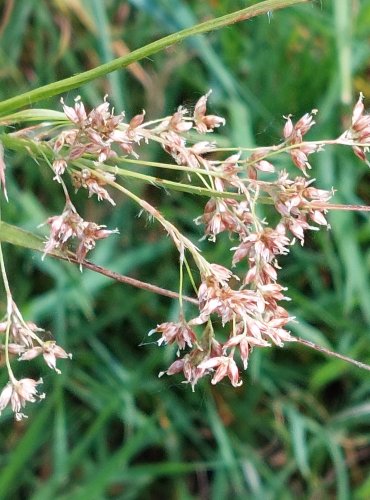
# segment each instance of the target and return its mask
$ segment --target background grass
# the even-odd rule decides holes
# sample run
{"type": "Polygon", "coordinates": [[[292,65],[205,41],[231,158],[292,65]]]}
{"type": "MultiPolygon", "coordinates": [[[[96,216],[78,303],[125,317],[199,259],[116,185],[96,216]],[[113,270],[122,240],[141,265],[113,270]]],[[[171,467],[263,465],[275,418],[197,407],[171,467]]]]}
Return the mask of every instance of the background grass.
{"type": "MultiPolygon", "coordinates": [[[[298,345],[254,351],[242,388],[234,389],[226,383],[211,387],[207,379],[198,384],[194,393],[176,377],[157,379],[157,374],[175,358],[172,348],[158,348],[146,333],[158,323],[177,316],[175,302],[115,283],[85,270],[82,275],[76,268],[17,248],[4,247],[14,294],[26,317],[51,330],[61,345],[74,354],[73,362],[60,362],[64,373],[57,378],[41,365],[29,364],[30,373],[42,370],[48,396],[45,402],[28,408],[29,420],[16,424],[7,412],[0,419],[0,498],[43,500],[53,499],[224,499],[233,498],[270,499],[310,498],[366,499],[370,497],[370,374],[298,345]]],[[[315,107],[320,109],[311,138],[336,137],[344,128],[359,90],[370,96],[369,72],[370,0],[315,3],[282,11],[191,40],[78,90],[88,105],[95,106],[107,92],[118,111],[124,108],[129,117],[145,108],[152,119],[174,111],[179,104],[191,104],[212,87],[211,109],[228,119],[221,139],[225,145],[251,146],[275,143],[281,138],[282,116],[292,112],[296,118],[315,107]]],[[[0,99],[6,98],[94,66],[188,25],[246,6],[246,1],[124,0],[8,0],[0,3],[0,99]]],[[[346,355],[370,363],[370,218],[360,214],[331,212],[332,231],[309,235],[305,248],[298,248],[283,262],[281,277],[291,296],[290,311],[300,322],[291,325],[294,333],[346,355]]],[[[76,202],[86,217],[120,229],[121,237],[100,241],[92,260],[115,270],[175,290],[178,277],[176,252],[158,228],[139,217],[137,209],[122,198],[113,212],[82,196],[76,202]]],[[[33,230],[50,215],[61,212],[63,201],[46,168],[21,155],[6,152],[8,187],[11,203],[3,208],[3,220],[33,230]]],[[[367,168],[348,151],[328,149],[313,159],[314,176],[322,188],[337,187],[336,202],[370,204],[370,176],[367,168]]],[[[129,187],[145,196],[197,241],[201,233],[190,221],[201,213],[202,201],[183,194],[171,194],[133,182],[129,187]]],[[[229,264],[228,243],[221,238],[217,245],[203,245],[208,258],[229,264]]],[[[159,150],[148,150],[147,159],[161,159],[159,150]]],[[[42,104],[60,110],[57,99],[42,104]]],[[[70,93],[64,99],[70,103],[77,92],[70,93]]],[[[0,378],[1,387],[7,380],[4,372],[0,378]]],[[[0,310],[6,307],[0,295],[0,310]]]]}

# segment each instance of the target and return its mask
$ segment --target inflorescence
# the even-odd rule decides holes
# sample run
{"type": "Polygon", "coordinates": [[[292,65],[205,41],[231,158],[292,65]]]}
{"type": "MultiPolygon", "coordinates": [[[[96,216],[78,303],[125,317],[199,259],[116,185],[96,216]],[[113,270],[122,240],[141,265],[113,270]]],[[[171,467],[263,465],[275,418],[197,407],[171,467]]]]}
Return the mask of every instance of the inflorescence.
{"type": "MultiPolygon", "coordinates": [[[[185,308],[181,281],[179,296],[179,316],[176,322],[163,322],[151,331],[159,345],[172,343],[177,349],[177,359],[160,375],[182,373],[185,379],[193,388],[201,377],[212,374],[212,385],[227,377],[235,388],[241,384],[240,368],[246,369],[252,349],[296,341],[287,326],[293,319],[282,303],[290,300],[286,293],[287,289],[279,282],[279,257],[287,255],[295,242],[304,245],[306,230],[330,229],[327,216],[333,191],[318,189],[309,174],[311,169],[309,157],[329,144],[342,144],[352,147],[356,155],[365,162],[370,140],[370,116],[365,113],[362,94],[354,108],[351,126],[336,140],[307,142],[304,138],[314,124],[315,109],[294,123],[291,115],[286,116],[280,144],[249,151],[234,149],[230,157],[216,160],[225,149],[218,149],[215,141],[193,139],[211,133],[226,122],[223,118],[206,112],[209,92],[198,100],[192,112],[181,106],[173,115],[155,121],[145,121],[145,111],[126,122],[123,112],[116,116],[107,99],[88,113],[79,97],[72,108],[62,101],[65,118],[62,128],[56,128],[50,139],[29,139],[25,130],[23,138],[34,140],[53,171],[53,179],[61,185],[65,196],[65,205],[61,214],[48,217],[50,233],[44,247],[44,255],[60,252],[72,254],[81,265],[97,241],[118,232],[91,221],[85,221],[73,205],[67,186],[68,182],[75,190],[86,189],[89,197],[94,196],[115,206],[111,189],[117,189],[126,195],[163,227],[178,250],[181,275],[184,267],[191,273],[186,261],[189,255],[198,270],[198,276],[189,275],[189,280],[196,286],[198,310],[190,318],[185,308]],[[196,194],[199,186],[208,197],[203,213],[194,222],[204,228],[204,238],[215,243],[220,233],[229,233],[231,244],[230,268],[206,260],[197,246],[155,208],[116,180],[128,174],[115,163],[135,160],[140,163],[138,149],[150,142],[157,142],[175,163],[166,166],[187,173],[187,191],[196,194]],[[275,159],[280,155],[289,159],[297,174],[290,174],[291,169],[277,170],[275,159]],[[261,216],[258,207],[262,204],[269,206],[268,215],[261,216]]],[[[11,357],[16,355],[21,362],[41,355],[49,367],[57,372],[56,359],[71,357],[53,340],[42,340],[42,329],[24,320],[10,293],[4,265],[2,271],[7,297],[7,312],[0,326],[9,380],[0,396],[0,412],[10,405],[18,420],[24,416],[21,411],[25,404],[44,397],[36,388],[43,381],[27,378],[16,380],[11,367],[11,357]]],[[[0,160],[0,181],[5,197],[5,163],[0,160]]],[[[136,176],[145,181],[145,174],[136,176]]]]}

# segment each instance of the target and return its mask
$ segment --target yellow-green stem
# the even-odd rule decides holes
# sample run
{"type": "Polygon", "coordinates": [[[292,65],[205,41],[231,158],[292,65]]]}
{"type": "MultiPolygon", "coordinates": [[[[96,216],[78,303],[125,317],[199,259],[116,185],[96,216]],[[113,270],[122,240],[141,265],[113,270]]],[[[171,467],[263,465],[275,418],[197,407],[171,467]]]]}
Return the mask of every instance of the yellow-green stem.
{"type": "Polygon", "coordinates": [[[126,55],[92,69],[65,79],[40,87],[25,93],[6,100],[0,103],[0,114],[6,114],[39,101],[64,93],[119,69],[122,69],[133,63],[148,57],[156,53],[184,40],[189,37],[216,30],[235,23],[240,22],[271,11],[309,2],[311,0],[266,0],[235,12],[213,19],[204,22],[177,32],[155,41],[126,55]]]}
{"type": "Polygon", "coordinates": [[[10,381],[14,383],[15,379],[12,369],[9,358],[9,344],[10,330],[12,319],[13,305],[13,301],[8,279],[7,277],[1,242],[0,244],[0,264],[2,279],[3,281],[7,299],[7,321],[5,335],[5,361],[9,376],[10,381]]]}

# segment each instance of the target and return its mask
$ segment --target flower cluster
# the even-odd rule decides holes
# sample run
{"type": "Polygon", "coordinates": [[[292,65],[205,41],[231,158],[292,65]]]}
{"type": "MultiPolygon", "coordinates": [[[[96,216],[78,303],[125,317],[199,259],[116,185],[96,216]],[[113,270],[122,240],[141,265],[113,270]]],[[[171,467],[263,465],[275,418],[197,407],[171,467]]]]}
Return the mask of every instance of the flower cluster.
{"type": "Polygon", "coordinates": [[[71,239],[75,239],[79,242],[76,251],[76,259],[81,263],[85,258],[87,253],[95,247],[96,240],[104,239],[113,233],[117,233],[118,229],[112,230],[108,230],[105,226],[99,225],[93,222],[87,222],[78,214],[75,208],[69,199],[67,199],[66,205],[61,215],[49,217],[47,223],[50,227],[50,235],[45,245],[44,252],[44,256],[52,252],[57,249],[62,251],[67,248],[67,244],[71,239]]]}
{"type": "Polygon", "coordinates": [[[308,176],[306,169],[311,169],[311,166],[308,160],[309,155],[319,150],[320,146],[316,144],[303,144],[303,137],[311,128],[315,123],[313,116],[317,113],[317,109],[311,111],[311,113],[307,113],[293,125],[290,114],[286,119],[286,123],[284,127],[283,133],[286,143],[291,146],[290,151],[290,155],[293,162],[304,174],[306,176],[308,176]]]}
{"type": "MultiPolygon", "coordinates": [[[[246,369],[250,353],[254,347],[265,347],[272,344],[283,346],[285,342],[295,340],[287,329],[287,325],[292,319],[280,302],[289,299],[285,294],[286,290],[278,281],[279,256],[288,254],[297,239],[303,246],[306,230],[318,230],[320,226],[330,228],[326,216],[333,192],[316,188],[308,173],[311,168],[308,156],[323,149],[323,142],[307,142],[304,138],[315,123],[316,110],[306,114],[294,123],[291,115],[286,116],[282,134],[282,142],[276,146],[258,148],[244,159],[242,150],[222,160],[212,160],[212,153],[217,151],[216,142],[191,140],[190,132],[205,135],[226,123],[222,117],[206,113],[209,92],[198,100],[192,112],[181,106],[172,116],[146,123],[144,111],[126,124],[123,113],[116,117],[106,101],[88,114],[79,98],[73,108],[63,105],[64,111],[72,126],[61,133],[54,142],[53,148],[56,156],[53,166],[57,181],[67,169],[75,187],[88,189],[89,196],[96,194],[99,199],[115,204],[103,185],[113,183],[114,177],[106,171],[109,160],[114,160],[123,152],[138,159],[138,147],[151,141],[157,142],[188,173],[189,185],[193,185],[192,171],[195,170],[204,185],[213,192],[196,224],[204,224],[204,237],[214,243],[220,233],[227,232],[238,243],[232,247],[231,265],[236,269],[235,274],[225,267],[207,262],[196,247],[144,200],[138,201],[141,207],[162,224],[180,252],[180,262],[182,266],[185,250],[190,252],[199,270],[200,278],[198,296],[199,312],[194,318],[186,319],[182,304],[178,322],[164,322],[150,332],[159,334],[158,344],[175,344],[179,358],[164,373],[170,374],[183,372],[187,382],[194,386],[201,377],[213,372],[212,384],[227,376],[234,386],[240,385],[238,358],[246,369]],[[274,160],[276,154],[289,155],[293,166],[300,170],[301,175],[292,175],[286,170],[277,171],[274,160]],[[258,218],[256,207],[263,197],[269,199],[275,211],[272,226],[266,218],[258,218]],[[218,317],[227,338],[219,339],[213,326],[218,317]],[[87,155],[92,157],[94,165],[77,165],[76,160],[87,155]],[[201,333],[196,331],[206,324],[201,333]],[[183,350],[190,351],[181,357],[183,350]]],[[[80,241],[77,253],[80,262],[98,238],[106,236],[112,232],[97,226],[92,230],[93,238],[86,240],[85,222],[68,205],[60,217],[50,218],[51,235],[44,252],[62,247],[71,236],[80,241]]],[[[354,111],[351,129],[345,134],[345,141],[350,141],[356,154],[363,156],[365,150],[353,142],[367,140],[369,124],[360,97],[354,111]]]]}
{"type": "MultiPolygon", "coordinates": [[[[183,373],[186,382],[194,388],[199,379],[211,374],[213,385],[227,377],[235,388],[241,384],[240,367],[247,369],[250,353],[257,347],[279,346],[296,341],[288,329],[288,323],[294,319],[280,303],[290,300],[286,295],[286,289],[279,281],[280,257],[288,254],[292,245],[298,241],[303,246],[307,230],[330,229],[327,214],[334,191],[315,188],[309,176],[310,167],[309,156],[322,150],[326,144],[344,144],[352,147],[356,155],[367,163],[366,154],[370,146],[370,116],[365,113],[362,93],[354,108],[350,128],[336,140],[309,142],[304,138],[315,123],[316,109],[294,122],[291,115],[286,116],[280,144],[247,151],[240,150],[221,160],[216,143],[202,139],[226,123],[224,118],[207,113],[208,93],[199,98],[192,111],[180,106],[170,117],[145,122],[145,110],[126,123],[124,113],[115,115],[107,99],[88,113],[80,98],[76,99],[73,108],[62,101],[65,118],[61,131],[49,139],[37,138],[38,148],[45,147],[52,156],[51,164],[55,181],[61,185],[65,196],[63,213],[47,218],[50,234],[44,246],[44,254],[74,251],[77,261],[82,265],[88,252],[94,248],[97,241],[118,232],[92,221],[85,221],[72,204],[66,181],[68,175],[74,189],[85,189],[89,197],[96,195],[99,201],[105,200],[116,206],[106,187],[118,189],[164,228],[179,252],[181,271],[188,251],[199,273],[196,302],[198,311],[190,318],[186,313],[181,289],[179,296],[180,313],[177,321],[163,322],[149,333],[158,335],[156,343],[176,346],[177,358],[161,375],[183,373]],[[176,164],[166,166],[185,173],[188,180],[185,191],[197,193],[200,189],[209,196],[202,213],[194,222],[204,227],[204,239],[214,243],[221,233],[228,233],[232,242],[229,268],[206,260],[196,245],[154,207],[117,181],[116,177],[128,176],[154,183],[161,182],[166,186],[175,186],[173,181],[121,169],[114,163],[139,161],[138,149],[150,142],[158,143],[176,164]],[[288,160],[286,169],[278,170],[275,159],[279,154],[288,160]],[[259,215],[258,206],[263,203],[267,206],[263,217],[259,215]]],[[[44,397],[36,388],[43,381],[26,378],[16,380],[8,358],[15,354],[22,361],[41,356],[49,367],[59,373],[56,359],[71,357],[53,340],[43,340],[40,328],[24,321],[6,286],[8,299],[7,316],[0,326],[9,380],[0,395],[0,412],[10,405],[18,420],[24,416],[21,411],[25,404],[44,397]]],[[[0,186],[5,194],[5,165],[0,144],[0,186]]],[[[194,284],[196,280],[187,265],[190,281],[194,284]]],[[[8,283],[2,264],[3,282],[8,283]]],[[[177,184],[176,189],[183,189],[185,184],[177,184]]]]}
{"type": "MultiPolygon", "coordinates": [[[[188,164],[196,168],[202,160],[201,155],[212,150],[213,145],[205,141],[187,147],[185,138],[183,134],[193,128],[200,133],[209,133],[226,122],[223,118],[213,115],[206,115],[206,105],[209,94],[201,97],[196,104],[192,116],[188,116],[190,112],[185,108],[181,107],[171,116],[160,120],[158,125],[152,126],[150,122],[144,123],[145,111],[133,117],[128,123],[124,122],[124,113],[114,116],[114,110],[110,110],[110,103],[106,100],[88,114],[79,96],[76,100],[74,107],[67,106],[62,99],[63,110],[67,118],[73,125],[65,129],[53,140],[53,149],[55,156],[53,167],[55,174],[55,179],[59,181],[66,170],[80,158],[86,155],[90,155],[100,164],[108,159],[117,158],[119,154],[128,154],[138,157],[135,149],[142,141],[146,143],[150,141],[159,142],[165,150],[174,157],[179,164],[188,164]]],[[[80,181],[78,187],[87,187],[91,196],[94,192],[99,195],[99,191],[90,188],[91,183],[80,181]]],[[[111,202],[109,198],[100,194],[100,199],[104,198],[111,202]]],[[[85,178],[87,172],[85,168],[84,174],[85,178]]]]}
{"type": "Polygon", "coordinates": [[[27,418],[25,414],[21,413],[21,409],[24,408],[27,402],[35,402],[39,399],[44,399],[45,395],[44,393],[38,394],[37,390],[37,386],[43,382],[42,379],[37,380],[26,378],[19,380],[13,378],[7,384],[0,394],[0,414],[9,405],[14,413],[16,420],[22,420],[23,418],[27,418]]]}
{"type": "Polygon", "coordinates": [[[83,261],[88,251],[95,247],[95,241],[117,232],[92,222],[85,221],[77,212],[70,199],[63,177],[65,173],[69,174],[75,190],[82,188],[87,189],[89,197],[95,194],[99,201],[106,200],[114,206],[114,201],[104,186],[115,183],[115,175],[104,170],[104,162],[125,155],[131,155],[135,158],[139,157],[135,150],[142,142],[146,144],[150,141],[156,142],[180,164],[195,168],[206,165],[203,155],[211,151],[214,145],[204,140],[188,146],[184,134],[192,129],[200,133],[209,133],[226,122],[222,117],[206,114],[206,104],[210,92],[198,100],[191,116],[186,108],[180,107],[172,116],[153,122],[144,123],[145,111],[133,117],[127,124],[124,120],[124,112],[116,116],[106,97],[103,103],[88,112],[78,96],[73,107],[67,105],[61,100],[67,122],[61,133],[48,142],[54,154],[52,165],[55,180],[63,185],[66,197],[66,205],[61,215],[51,217],[46,221],[50,227],[50,235],[45,245],[45,255],[57,249],[66,250],[70,240],[74,239],[78,241],[76,256],[79,262],[83,261]]]}
{"type": "Polygon", "coordinates": [[[25,321],[22,316],[18,308],[12,299],[8,297],[9,301],[8,306],[8,313],[4,320],[0,324],[0,338],[4,338],[3,347],[6,364],[8,369],[9,381],[0,394],[0,414],[8,405],[13,410],[16,420],[20,420],[26,416],[20,410],[25,407],[27,402],[34,402],[45,397],[45,394],[37,392],[37,386],[42,383],[42,379],[36,380],[29,378],[24,378],[19,380],[15,377],[10,364],[9,355],[13,355],[18,356],[19,361],[31,360],[39,356],[41,356],[49,368],[60,374],[61,372],[56,365],[57,359],[69,358],[73,357],[57,344],[55,340],[43,340],[42,337],[45,333],[43,329],[37,327],[34,323],[25,321]]]}
{"type": "MultiPolygon", "coordinates": [[[[157,343],[177,344],[179,358],[186,347],[191,350],[177,360],[164,373],[171,374],[183,372],[186,382],[194,386],[200,378],[212,372],[213,385],[227,376],[234,387],[242,383],[239,372],[238,358],[246,370],[250,353],[255,347],[282,346],[286,342],[295,340],[286,327],[291,318],[280,302],[289,299],[285,294],[286,288],[278,283],[279,256],[287,254],[297,238],[303,246],[305,231],[319,228],[315,224],[329,228],[325,215],[333,192],[319,189],[312,186],[314,179],[308,179],[307,169],[311,169],[307,156],[322,149],[321,145],[303,143],[303,137],[314,124],[314,110],[293,124],[291,116],[287,117],[283,133],[282,145],[256,150],[243,161],[241,151],[222,161],[211,161],[203,154],[198,154],[196,167],[200,165],[210,174],[209,181],[213,189],[224,196],[214,196],[206,203],[203,215],[196,220],[197,224],[204,224],[205,236],[214,243],[220,233],[227,232],[238,240],[238,245],[231,248],[233,254],[231,265],[237,268],[235,276],[228,268],[214,264],[203,265],[200,269],[201,281],[198,290],[199,315],[186,321],[182,313],[179,323],[162,323],[154,331],[161,335],[157,343]],[[275,181],[260,180],[260,175],[276,173],[276,168],[269,156],[279,150],[290,156],[294,166],[303,172],[305,177],[291,176],[284,170],[277,173],[275,181]],[[271,226],[265,218],[261,219],[257,216],[256,207],[261,197],[268,195],[280,219],[271,226]],[[218,317],[227,335],[222,342],[215,333],[214,324],[218,317]],[[194,328],[207,324],[201,335],[197,335],[194,328]],[[239,198],[228,198],[227,194],[236,190],[239,198]]],[[[190,168],[194,167],[194,161],[182,152],[181,161],[190,168]]],[[[198,132],[209,132],[204,127],[198,132]]]]}
{"type": "Polygon", "coordinates": [[[352,148],[354,152],[360,159],[364,161],[370,166],[370,164],[366,158],[366,154],[369,150],[370,146],[370,115],[365,112],[365,108],[363,102],[364,97],[361,92],[359,98],[354,108],[350,127],[341,137],[342,139],[347,140],[352,144],[352,148]]]}

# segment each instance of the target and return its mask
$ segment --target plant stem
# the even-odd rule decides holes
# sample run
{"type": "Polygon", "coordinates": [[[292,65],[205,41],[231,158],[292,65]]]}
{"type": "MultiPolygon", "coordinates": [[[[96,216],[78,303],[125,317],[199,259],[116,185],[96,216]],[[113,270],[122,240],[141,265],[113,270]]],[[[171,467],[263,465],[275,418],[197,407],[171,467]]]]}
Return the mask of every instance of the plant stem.
{"type": "Polygon", "coordinates": [[[318,345],[310,341],[297,337],[295,342],[297,342],[325,354],[332,357],[335,357],[341,360],[352,364],[360,368],[370,371],[370,365],[360,362],[349,357],[332,351],[324,347],[318,345]]]}
{"type": "Polygon", "coordinates": [[[2,246],[0,242],[0,266],[2,278],[6,294],[7,302],[7,321],[5,335],[5,344],[4,348],[5,352],[5,362],[8,372],[10,381],[14,383],[15,379],[11,366],[9,356],[9,343],[10,329],[12,320],[13,306],[13,300],[6,272],[4,259],[2,250],[2,246]]]}
{"type": "Polygon", "coordinates": [[[223,16],[213,19],[207,21],[185,29],[162,38],[145,46],[135,50],[129,54],[99,66],[95,68],[76,75],[35,89],[25,93],[6,100],[0,103],[0,114],[8,113],[16,110],[24,106],[28,106],[34,103],[79,87],[84,84],[103,76],[116,70],[124,68],[133,63],[148,57],[172,45],[180,42],[189,37],[216,30],[232,24],[246,20],[261,14],[266,14],[267,12],[284,8],[302,3],[306,3],[312,0],[267,0],[257,4],[223,16]]]}
{"type": "MultiPolygon", "coordinates": [[[[179,293],[159,287],[155,285],[132,278],[115,272],[109,269],[99,266],[88,261],[84,260],[81,264],[84,268],[86,268],[122,283],[142,289],[164,296],[175,299],[179,299],[180,297],[179,293]]],[[[182,300],[197,305],[198,303],[198,299],[182,295],[182,300]]],[[[73,262],[77,264],[80,264],[75,257],[58,257],[54,255],[54,257],[59,258],[73,262]]]]}

